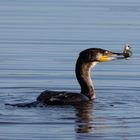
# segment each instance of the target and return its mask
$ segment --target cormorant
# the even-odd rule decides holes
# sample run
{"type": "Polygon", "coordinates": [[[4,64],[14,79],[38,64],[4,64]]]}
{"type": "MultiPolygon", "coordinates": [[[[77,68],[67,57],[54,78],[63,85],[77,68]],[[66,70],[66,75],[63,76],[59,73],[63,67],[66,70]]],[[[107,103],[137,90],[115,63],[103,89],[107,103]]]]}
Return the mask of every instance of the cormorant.
{"type": "Polygon", "coordinates": [[[83,102],[95,100],[96,96],[94,88],[91,77],[91,70],[97,63],[110,61],[111,60],[122,59],[130,57],[132,54],[130,47],[128,44],[125,44],[124,50],[123,53],[117,53],[110,51],[98,48],[90,48],[85,50],[80,53],[76,63],[75,71],[76,75],[76,77],[80,85],[81,89],[80,93],[67,92],[63,91],[49,91],[47,90],[42,92],[37,98],[35,102],[29,103],[7,104],[8,105],[9,105],[21,107],[28,107],[40,105],[72,105],[77,104],[83,102]]]}

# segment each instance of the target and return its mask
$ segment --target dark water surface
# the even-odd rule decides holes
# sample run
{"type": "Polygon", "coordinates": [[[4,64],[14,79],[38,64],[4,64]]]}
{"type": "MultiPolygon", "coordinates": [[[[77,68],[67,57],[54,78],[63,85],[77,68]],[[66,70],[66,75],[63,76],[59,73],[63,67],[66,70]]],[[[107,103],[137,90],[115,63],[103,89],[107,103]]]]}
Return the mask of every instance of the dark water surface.
{"type": "Polygon", "coordinates": [[[140,50],[140,0],[120,0],[116,1],[110,0],[58,0],[21,0],[0,0],[0,140],[88,140],[140,140],[140,50]],[[129,42],[133,47],[133,57],[129,60],[122,60],[99,64],[95,68],[92,73],[96,90],[97,98],[93,104],[82,105],[78,107],[66,106],[50,106],[42,108],[20,108],[5,106],[5,103],[29,102],[34,101],[39,93],[45,89],[54,90],[58,90],[79,91],[79,86],[76,80],[74,72],[75,62],[80,51],[86,48],[94,47],[98,47],[120,52],[122,51],[124,43],[129,42]]]}

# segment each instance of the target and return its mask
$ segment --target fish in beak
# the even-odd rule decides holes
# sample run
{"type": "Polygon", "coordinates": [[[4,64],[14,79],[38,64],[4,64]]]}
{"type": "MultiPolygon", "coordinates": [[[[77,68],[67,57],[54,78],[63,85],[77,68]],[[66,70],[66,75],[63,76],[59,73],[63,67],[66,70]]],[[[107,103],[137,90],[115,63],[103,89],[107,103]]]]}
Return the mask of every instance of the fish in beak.
{"type": "Polygon", "coordinates": [[[104,53],[103,54],[99,54],[98,57],[98,61],[101,62],[105,62],[113,60],[122,59],[126,59],[132,56],[132,53],[131,48],[129,44],[125,44],[124,49],[122,53],[117,53],[109,51],[104,51],[104,53]]]}

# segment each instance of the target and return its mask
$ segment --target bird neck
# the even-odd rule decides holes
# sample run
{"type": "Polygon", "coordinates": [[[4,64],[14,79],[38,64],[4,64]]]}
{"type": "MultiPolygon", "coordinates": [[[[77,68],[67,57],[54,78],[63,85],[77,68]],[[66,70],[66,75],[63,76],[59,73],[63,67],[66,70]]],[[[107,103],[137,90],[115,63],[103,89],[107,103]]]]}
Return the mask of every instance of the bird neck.
{"type": "Polygon", "coordinates": [[[91,77],[91,69],[95,66],[97,62],[92,62],[86,63],[79,57],[77,61],[75,71],[77,79],[81,87],[81,93],[88,97],[90,100],[91,98],[91,100],[96,98],[95,92],[93,84],[91,77]]]}

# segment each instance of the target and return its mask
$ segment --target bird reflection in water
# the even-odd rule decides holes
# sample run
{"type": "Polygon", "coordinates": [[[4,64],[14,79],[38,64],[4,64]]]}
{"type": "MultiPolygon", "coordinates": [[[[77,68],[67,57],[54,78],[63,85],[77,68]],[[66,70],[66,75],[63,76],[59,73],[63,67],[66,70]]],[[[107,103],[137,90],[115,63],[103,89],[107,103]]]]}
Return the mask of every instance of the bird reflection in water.
{"type": "Polygon", "coordinates": [[[79,105],[75,106],[77,112],[76,113],[76,126],[75,131],[78,133],[89,133],[93,132],[94,127],[93,120],[93,102],[91,101],[87,101],[89,102],[85,102],[79,105]]]}

